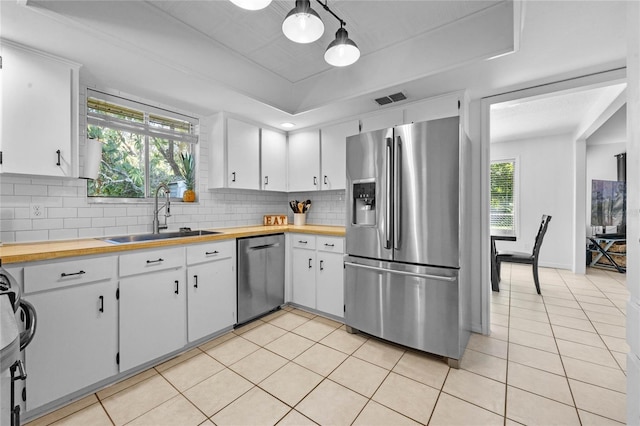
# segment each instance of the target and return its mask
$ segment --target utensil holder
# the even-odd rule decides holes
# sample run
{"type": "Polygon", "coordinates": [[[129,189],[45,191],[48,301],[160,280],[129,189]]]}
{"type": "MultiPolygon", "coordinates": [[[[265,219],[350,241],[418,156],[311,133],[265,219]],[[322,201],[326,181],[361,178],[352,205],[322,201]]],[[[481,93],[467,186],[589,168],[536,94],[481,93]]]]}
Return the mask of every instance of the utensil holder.
{"type": "Polygon", "coordinates": [[[297,226],[304,226],[306,223],[306,213],[294,213],[294,225],[297,226]]]}

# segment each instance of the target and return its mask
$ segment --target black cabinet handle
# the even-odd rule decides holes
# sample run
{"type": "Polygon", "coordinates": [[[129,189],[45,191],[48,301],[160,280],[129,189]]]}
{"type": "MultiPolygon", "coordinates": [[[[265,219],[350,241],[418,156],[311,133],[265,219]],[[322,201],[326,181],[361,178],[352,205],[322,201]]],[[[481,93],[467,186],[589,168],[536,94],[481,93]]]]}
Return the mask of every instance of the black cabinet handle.
{"type": "Polygon", "coordinates": [[[104,313],[104,296],[100,295],[102,296],[99,296],[100,304],[99,312],[104,313]]]}
{"type": "Polygon", "coordinates": [[[217,255],[219,252],[216,250],[215,250],[211,252],[205,252],[206,257],[207,256],[212,255],[217,255]]]}
{"type": "Polygon", "coordinates": [[[236,182],[236,172],[232,172],[232,182],[236,182]]]}
{"type": "Polygon", "coordinates": [[[268,176],[265,176],[264,183],[264,185],[268,185],[269,181],[268,183],[268,176]]]}
{"type": "Polygon", "coordinates": [[[194,275],[194,288],[198,288],[198,275],[194,275]]]}
{"type": "Polygon", "coordinates": [[[324,245],[327,247],[333,247],[336,245],[334,244],[325,243],[324,245]]]}
{"type": "Polygon", "coordinates": [[[308,268],[310,268],[308,269],[312,268],[312,260],[313,259],[309,258],[308,268]]]}
{"type": "Polygon", "coordinates": [[[327,185],[328,183],[328,176],[326,175],[324,175],[324,184],[327,185]]]}
{"type": "Polygon", "coordinates": [[[315,175],[313,178],[313,184],[316,185],[317,185],[317,178],[315,175]]]}
{"type": "Polygon", "coordinates": [[[85,274],[86,272],[82,270],[79,271],[74,273],[61,273],[61,278],[85,274]]]}
{"type": "Polygon", "coordinates": [[[152,264],[159,263],[164,261],[164,259],[160,258],[159,258],[155,260],[147,260],[146,263],[148,264],[152,264]]]}
{"type": "Polygon", "coordinates": [[[307,244],[308,242],[303,240],[299,240],[298,243],[301,244],[307,244]]]}
{"type": "Polygon", "coordinates": [[[57,156],[57,160],[56,165],[59,166],[61,165],[61,150],[57,150],[56,152],[57,156]]]}
{"type": "Polygon", "coordinates": [[[323,263],[325,261],[321,260],[320,261],[320,269],[321,271],[324,270],[323,263]]]}
{"type": "Polygon", "coordinates": [[[175,290],[175,294],[179,294],[179,281],[177,280],[175,280],[176,289],[175,290]]]}

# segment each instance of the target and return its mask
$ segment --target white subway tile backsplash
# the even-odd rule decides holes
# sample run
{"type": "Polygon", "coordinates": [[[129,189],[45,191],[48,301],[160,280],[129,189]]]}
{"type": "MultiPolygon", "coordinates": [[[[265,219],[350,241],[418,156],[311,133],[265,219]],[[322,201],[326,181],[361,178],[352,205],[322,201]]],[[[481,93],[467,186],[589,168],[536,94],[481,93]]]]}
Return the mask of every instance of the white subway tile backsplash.
{"type": "Polygon", "coordinates": [[[76,228],[80,229],[81,228],[90,228],[92,227],[91,218],[71,218],[67,219],[64,219],[64,227],[65,229],[76,228]]]}
{"type": "Polygon", "coordinates": [[[16,231],[16,241],[23,242],[40,241],[47,240],[49,236],[49,232],[46,230],[38,230],[36,231],[16,231]]]}
{"type": "Polygon", "coordinates": [[[78,187],[74,186],[48,186],[48,195],[53,197],[57,196],[64,197],[78,197],[78,187]]]}
{"type": "Polygon", "coordinates": [[[49,207],[47,210],[47,218],[70,218],[77,217],[78,209],[76,208],[66,208],[49,207]]]}
{"type": "Polygon", "coordinates": [[[15,219],[13,220],[0,220],[0,228],[4,231],[19,231],[30,230],[32,229],[31,220],[29,219],[15,219]]]}
{"type": "Polygon", "coordinates": [[[32,226],[31,224],[33,230],[42,230],[63,229],[63,219],[54,219],[48,218],[46,219],[42,219],[32,220],[32,226]]]}
{"type": "Polygon", "coordinates": [[[115,217],[107,217],[103,218],[91,218],[91,226],[95,228],[100,228],[113,227],[117,224],[116,223],[115,217]]]}
{"type": "Polygon", "coordinates": [[[14,184],[12,184],[4,182],[0,183],[0,196],[14,195],[14,184]]]}
{"type": "Polygon", "coordinates": [[[54,240],[58,240],[73,239],[78,238],[78,229],[53,229],[49,231],[49,239],[54,240]]]}

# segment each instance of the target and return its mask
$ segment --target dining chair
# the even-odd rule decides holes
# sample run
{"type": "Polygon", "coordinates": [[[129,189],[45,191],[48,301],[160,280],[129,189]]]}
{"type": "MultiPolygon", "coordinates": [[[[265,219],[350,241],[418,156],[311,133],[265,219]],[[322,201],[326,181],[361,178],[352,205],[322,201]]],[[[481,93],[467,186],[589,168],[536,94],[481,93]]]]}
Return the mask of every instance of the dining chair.
{"type": "Polygon", "coordinates": [[[539,281],[538,268],[538,258],[543,239],[548,227],[551,217],[550,215],[542,215],[542,218],[539,229],[535,238],[535,241],[532,253],[515,252],[507,251],[499,251],[496,255],[496,262],[498,277],[500,277],[501,267],[501,262],[506,262],[532,265],[533,276],[536,289],[538,294],[541,294],[539,281]]]}

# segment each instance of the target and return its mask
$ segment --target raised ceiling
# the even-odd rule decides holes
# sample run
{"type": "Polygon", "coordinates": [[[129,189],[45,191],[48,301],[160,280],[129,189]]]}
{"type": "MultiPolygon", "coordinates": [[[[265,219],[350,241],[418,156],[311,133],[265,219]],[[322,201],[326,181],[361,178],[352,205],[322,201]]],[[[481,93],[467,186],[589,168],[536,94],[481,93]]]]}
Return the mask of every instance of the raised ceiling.
{"type": "MultiPolygon", "coordinates": [[[[294,83],[331,69],[324,59],[324,50],[335,37],[335,33],[339,27],[338,21],[313,0],[312,6],[322,18],[325,25],[324,35],[316,42],[305,45],[292,42],[283,35],[281,28],[283,20],[294,5],[294,1],[276,1],[263,10],[252,12],[240,9],[228,1],[169,1],[147,2],[170,16],[262,67],[294,83]]],[[[365,56],[400,43],[406,42],[441,26],[447,25],[494,5],[500,1],[353,1],[329,1],[329,7],[348,24],[345,28],[365,56]]]]}
{"type": "MultiPolygon", "coordinates": [[[[553,135],[570,134],[575,138],[586,137],[585,133],[610,107],[618,101],[618,108],[624,103],[624,92],[626,84],[622,83],[593,89],[573,91],[569,93],[560,93],[533,99],[523,99],[493,105],[491,109],[490,122],[490,143],[506,142],[553,135]]],[[[617,108],[608,112],[611,116],[617,108]]]]}

